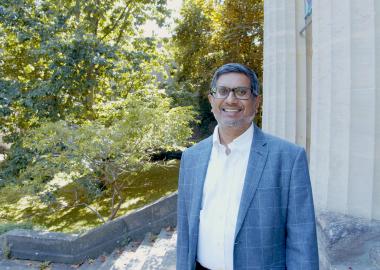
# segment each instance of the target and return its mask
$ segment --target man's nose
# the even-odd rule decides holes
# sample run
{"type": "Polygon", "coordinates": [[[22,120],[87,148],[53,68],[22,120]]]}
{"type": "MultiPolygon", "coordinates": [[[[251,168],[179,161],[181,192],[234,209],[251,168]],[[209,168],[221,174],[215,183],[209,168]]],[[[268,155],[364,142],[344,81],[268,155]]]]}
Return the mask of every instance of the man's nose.
{"type": "Polygon", "coordinates": [[[230,91],[228,94],[228,95],[225,99],[225,101],[229,103],[236,102],[238,100],[236,96],[234,91],[230,91]]]}

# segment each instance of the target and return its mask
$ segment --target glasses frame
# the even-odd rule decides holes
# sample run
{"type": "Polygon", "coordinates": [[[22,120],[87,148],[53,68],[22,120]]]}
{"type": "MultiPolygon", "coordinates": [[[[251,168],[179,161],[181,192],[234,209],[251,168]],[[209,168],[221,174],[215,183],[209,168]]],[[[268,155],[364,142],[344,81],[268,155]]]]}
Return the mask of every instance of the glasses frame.
{"type": "Polygon", "coordinates": [[[228,89],[228,94],[224,97],[217,97],[215,96],[217,91],[217,87],[215,87],[211,88],[210,93],[214,98],[219,99],[227,99],[230,94],[230,92],[233,92],[235,98],[239,99],[240,100],[247,100],[249,99],[251,95],[253,95],[252,91],[250,87],[246,87],[242,86],[231,88],[222,86],[226,89],[228,89]],[[250,94],[247,98],[240,98],[236,95],[235,91],[243,88],[248,90],[250,94]]]}

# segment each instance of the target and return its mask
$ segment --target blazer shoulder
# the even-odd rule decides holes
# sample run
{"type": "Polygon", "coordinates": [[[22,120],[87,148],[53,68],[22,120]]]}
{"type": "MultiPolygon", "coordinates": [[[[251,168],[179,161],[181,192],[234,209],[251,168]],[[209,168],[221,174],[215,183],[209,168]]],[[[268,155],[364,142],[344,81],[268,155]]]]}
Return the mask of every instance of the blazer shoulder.
{"type": "Polygon", "coordinates": [[[267,144],[269,149],[276,152],[281,152],[294,153],[296,154],[300,152],[300,151],[304,151],[304,148],[294,143],[290,142],[286,140],[273,135],[269,134],[263,132],[264,137],[265,136],[267,144]]]}

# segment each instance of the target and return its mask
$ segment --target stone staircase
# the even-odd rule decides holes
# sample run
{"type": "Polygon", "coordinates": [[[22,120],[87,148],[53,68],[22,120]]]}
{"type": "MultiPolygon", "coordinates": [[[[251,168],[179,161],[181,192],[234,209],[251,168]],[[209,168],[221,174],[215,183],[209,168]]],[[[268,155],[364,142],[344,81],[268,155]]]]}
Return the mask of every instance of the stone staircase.
{"type": "Polygon", "coordinates": [[[41,262],[22,260],[0,260],[0,270],[22,270],[26,269],[47,270],[71,270],[75,269],[82,270],[162,270],[175,270],[176,258],[176,243],[177,235],[176,231],[170,228],[162,229],[158,235],[154,235],[150,233],[147,234],[142,242],[130,242],[128,245],[121,249],[115,249],[111,254],[99,256],[97,259],[90,259],[81,264],[75,265],[71,265],[45,262],[41,262]]]}

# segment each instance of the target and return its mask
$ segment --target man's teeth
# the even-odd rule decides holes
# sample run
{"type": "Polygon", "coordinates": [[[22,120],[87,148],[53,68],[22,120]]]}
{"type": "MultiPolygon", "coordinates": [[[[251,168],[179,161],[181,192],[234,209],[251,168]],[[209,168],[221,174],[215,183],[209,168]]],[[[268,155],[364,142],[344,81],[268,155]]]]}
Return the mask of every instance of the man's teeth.
{"type": "Polygon", "coordinates": [[[241,110],[239,109],[228,109],[224,108],[223,110],[227,112],[237,112],[241,110]]]}

